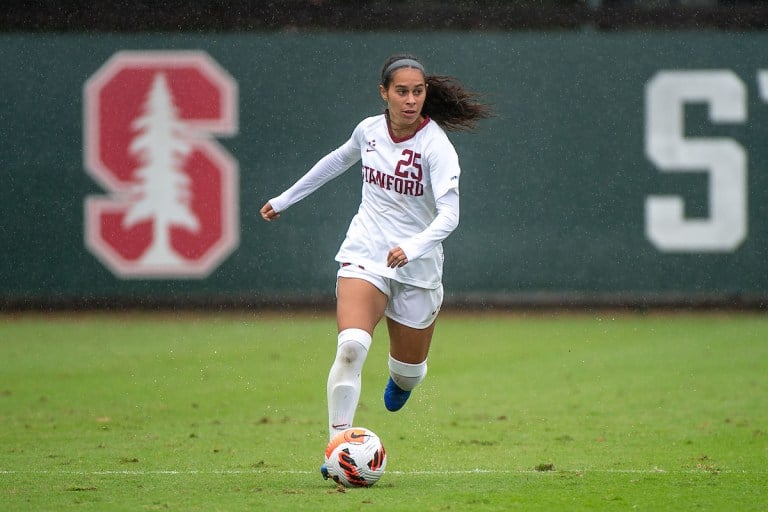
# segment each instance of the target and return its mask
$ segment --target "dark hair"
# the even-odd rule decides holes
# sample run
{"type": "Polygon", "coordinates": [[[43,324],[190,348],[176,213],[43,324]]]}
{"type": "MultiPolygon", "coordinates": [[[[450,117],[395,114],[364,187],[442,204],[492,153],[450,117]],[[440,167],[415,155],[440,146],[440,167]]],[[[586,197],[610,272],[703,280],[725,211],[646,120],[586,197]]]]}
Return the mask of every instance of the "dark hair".
{"type": "MultiPolygon", "coordinates": [[[[422,115],[428,116],[448,131],[457,131],[461,130],[470,131],[475,129],[478,120],[488,118],[493,115],[490,106],[479,101],[480,93],[469,91],[454,77],[445,75],[431,75],[424,73],[427,86],[426,98],[422,110],[422,115]]],[[[407,64],[389,69],[392,64],[399,60],[408,59],[420,63],[419,59],[409,54],[394,54],[387,59],[382,67],[381,85],[388,89],[395,70],[405,67],[414,67],[407,64]]]]}

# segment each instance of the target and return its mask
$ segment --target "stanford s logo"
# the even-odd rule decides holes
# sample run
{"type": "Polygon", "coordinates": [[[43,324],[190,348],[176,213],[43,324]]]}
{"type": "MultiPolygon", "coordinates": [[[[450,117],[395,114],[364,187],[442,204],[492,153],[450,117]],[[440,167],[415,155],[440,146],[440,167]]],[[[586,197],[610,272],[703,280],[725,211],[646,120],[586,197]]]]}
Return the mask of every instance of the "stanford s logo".
{"type": "Polygon", "coordinates": [[[238,177],[237,161],[214,139],[214,135],[234,135],[237,130],[237,84],[205,51],[146,52],[117,52],[84,85],[84,155],[86,171],[107,191],[106,195],[91,196],[85,199],[85,243],[89,250],[116,275],[125,278],[202,278],[208,275],[237,247],[239,238],[238,177]]]}

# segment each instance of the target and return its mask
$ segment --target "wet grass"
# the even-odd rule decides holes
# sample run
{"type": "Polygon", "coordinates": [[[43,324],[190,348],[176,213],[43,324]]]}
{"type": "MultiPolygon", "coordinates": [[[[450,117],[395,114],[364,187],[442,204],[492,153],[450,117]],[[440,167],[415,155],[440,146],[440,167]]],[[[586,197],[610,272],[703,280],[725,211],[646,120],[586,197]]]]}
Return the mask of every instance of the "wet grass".
{"type": "Polygon", "coordinates": [[[340,492],[317,473],[326,439],[325,379],[335,345],[335,320],[325,315],[153,314],[7,315],[0,317],[0,500],[3,510],[419,510],[765,510],[768,506],[768,316],[743,314],[605,314],[475,315],[446,313],[441,318],[431,354],[428,377],[402,412],[387,413],[380,400],[386,378],[387,333],[378,330],[364,372],[364,388],[356,423],[380,434],[389,453],[387,473],[374,488],[340,492]]]}

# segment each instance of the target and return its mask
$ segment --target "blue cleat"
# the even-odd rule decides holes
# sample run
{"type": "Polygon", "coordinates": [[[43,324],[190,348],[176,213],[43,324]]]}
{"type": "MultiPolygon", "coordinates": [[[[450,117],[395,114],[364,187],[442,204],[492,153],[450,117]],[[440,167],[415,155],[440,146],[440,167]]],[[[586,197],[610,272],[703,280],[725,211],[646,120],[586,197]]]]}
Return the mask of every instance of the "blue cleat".
{"type": "Polygon", "coordinates": [[[328,467],[324,464],[322,464],[320,468],[320,472],[324,480],[328,480],[329,478],[329,474],[327,468],[328,467]]]}
{"type": "Polygon", "coordinates": [[[395,383],[390,376],[384,392],[384,401],[386,409],[392,412],[400,410],[405,404],[411,395],[411,390],[407,391],[403,390],[395,383]]]}

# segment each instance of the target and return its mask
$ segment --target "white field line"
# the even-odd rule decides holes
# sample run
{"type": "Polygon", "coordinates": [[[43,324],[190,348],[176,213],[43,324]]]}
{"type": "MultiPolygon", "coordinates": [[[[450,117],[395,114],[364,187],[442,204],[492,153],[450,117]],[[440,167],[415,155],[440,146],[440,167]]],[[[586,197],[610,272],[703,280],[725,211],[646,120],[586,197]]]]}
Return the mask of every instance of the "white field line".
{"type": "MultiPolygon", "coordinates": [[[[533,470],[505,470],[483,469],[478,468],[467,470],[424,470],[407,471],[391,470],[386,473],[398,475],[468,475],[517,474],[521,475],[532,474],[552,475],[561,474],[587,474],[591,473],[606,474],[703,474],[709,473],[728,474],[766,474],[768,471],[725,470],[700,468],[677,470],[666,470],[658,468],[646,469],[558,469],[545,471],[533,470]]],[[[217,470],[94,470],[90,471],[64,470],[0,470],[0,475],[28,474],[51,475],[109,475],[138,476],[161,475],[250,475],[269,474],[308,475],[317,473],[316,471],[300,470],[275,470],[263,469],[241,470],[217,470]]]]}

